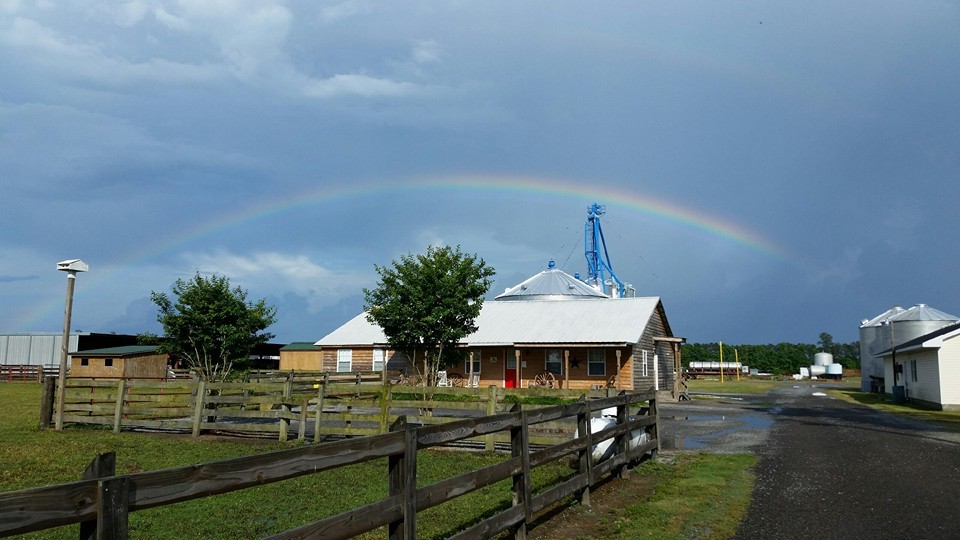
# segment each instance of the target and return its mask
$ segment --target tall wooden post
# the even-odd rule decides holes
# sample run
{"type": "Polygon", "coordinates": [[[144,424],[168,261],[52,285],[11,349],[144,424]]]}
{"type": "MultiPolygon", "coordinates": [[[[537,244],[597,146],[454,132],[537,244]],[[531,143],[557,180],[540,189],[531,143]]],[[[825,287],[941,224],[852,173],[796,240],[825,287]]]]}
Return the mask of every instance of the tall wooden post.
{"type": "Polygon", "coordinates": [[[565,389],[569,389],[569,359],[570,353],[569,349],[564,349],[564,382],[563,386],[565,389]]]}
{"type": "Polygon", "coordinates": [[[518,347],[515,351],[515,361],[516,365],[515,376],[515,388],[520,389],[521,387],[521,382],[522,378],[521,373],[522,366],[521,359],[521,352],[518,347]]]}
{"type": "Polygon", "coordinates": [[[616,353],[616,370],[617,368],[616,376],[616,388],[618,391],[621,390],[621,382],[620,378],[621,368],[621,357],[622,351],[619,349],[617,349],[615,355],[616,353]]]}

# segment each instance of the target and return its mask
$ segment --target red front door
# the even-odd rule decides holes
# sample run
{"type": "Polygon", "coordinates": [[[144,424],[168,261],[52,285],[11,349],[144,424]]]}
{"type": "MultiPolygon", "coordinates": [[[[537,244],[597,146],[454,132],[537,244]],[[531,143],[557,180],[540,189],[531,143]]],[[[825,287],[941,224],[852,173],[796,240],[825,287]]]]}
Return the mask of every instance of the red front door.
{"type": "Polygon", "coordinates": [[[504,374],[504,388],[516,388],[516,381],[517,371],[516,360],[511,354],[506,360],[504,374]]]}

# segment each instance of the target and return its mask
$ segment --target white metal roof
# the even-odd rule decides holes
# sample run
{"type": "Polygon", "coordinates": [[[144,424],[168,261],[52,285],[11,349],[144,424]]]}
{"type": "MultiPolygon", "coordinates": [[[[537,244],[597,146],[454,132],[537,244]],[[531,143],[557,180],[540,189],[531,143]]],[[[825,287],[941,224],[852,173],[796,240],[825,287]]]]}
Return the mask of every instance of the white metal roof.
{"type": "MultiPolygon", "coordinates": [[[[637,343],[660,302],[660,297],[639,297],[635,298],[564,301],[484,302],[481,312],[476,321],[478,330],[460,342],[466,345],[480,346],[522,344],[601,343],[637,343]]],[[[386,337],[380,328],[367,321],[363,312],[315,343],[319,346],[374,345],[387,343],[386,337]]]]}

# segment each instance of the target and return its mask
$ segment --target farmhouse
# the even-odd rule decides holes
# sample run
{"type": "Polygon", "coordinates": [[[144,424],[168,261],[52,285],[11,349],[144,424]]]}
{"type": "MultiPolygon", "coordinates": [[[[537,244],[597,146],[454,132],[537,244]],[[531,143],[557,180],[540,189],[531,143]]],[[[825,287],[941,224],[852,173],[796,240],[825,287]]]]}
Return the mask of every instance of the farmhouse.
{"type": "MultiPolygon", "coordinates": [[[[896,381],[896,385],[903,387],[905,397],[913,401],[919,401],[943,410],[960,411],[960,322],[939,329],[882,352],[883,361],[886,381],[896,381]]],[[[893,393],[891,385],[887,385],[887,393],[893,393]]]]}
{"type": "MultiPolygon", "coordinates": [[[[659,297],[611,298],[555,267],[551,262],[549,269],[504,292],[493,301],[485,302],[475,323],[479,329],[459,342],[465,357],[463,363],[448,370],[448,379],[464,380],[470,385],[507,387],[547,387],[585,389],[610,387],[627,390],[655,389],[679,394],[677,377],[682,339],[674,337],[659,297]]],[[[382,329],[368,321],[365,313],[361,313],[314,344],[321,349],[321,370],[344,371],[398,369],[410,372],[410,363],[404,354],[390,349],[382,329]]]]}
{"type": "Polygon", "coordinates": [[[167,379],[167,355],[157,352],[157,346],[144,346],[133,345],[127,346],[71,352],[70,377],[75,378],[121,379],[167,379]]]}

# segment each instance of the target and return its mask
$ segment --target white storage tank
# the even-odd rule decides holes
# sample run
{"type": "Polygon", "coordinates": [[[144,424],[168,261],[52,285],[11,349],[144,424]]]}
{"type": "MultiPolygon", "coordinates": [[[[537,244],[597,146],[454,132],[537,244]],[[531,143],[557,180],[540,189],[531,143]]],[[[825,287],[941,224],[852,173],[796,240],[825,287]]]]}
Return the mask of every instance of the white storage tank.
{"type": "Polygon", "coordinates": [[[826,366],[820,365],[810,365],[810,377],[820,377],[826,373],[826,366]]]}
{"type": "Polygon", "coordinates": [[[814,355],[814,365],[821,366],[825,366],[829,365],[833,363],[833,357],[831,353],[819,352],[814,355]]]}
{"type": "Polygon", "coordinates": [[[843,368],[842,364],[836,363],[831,363],[826,366],[826,374],[833,376],[842,376],[843,372],[843,368]]]}

